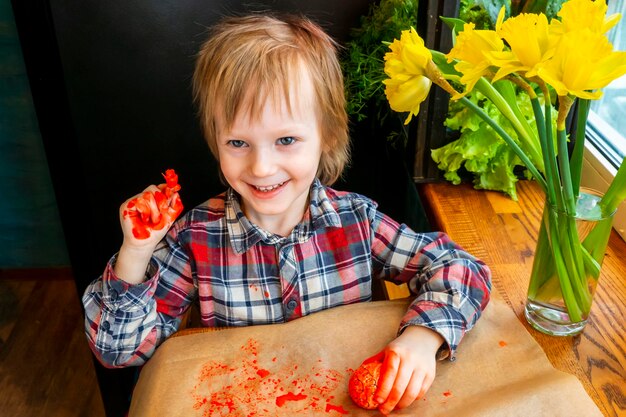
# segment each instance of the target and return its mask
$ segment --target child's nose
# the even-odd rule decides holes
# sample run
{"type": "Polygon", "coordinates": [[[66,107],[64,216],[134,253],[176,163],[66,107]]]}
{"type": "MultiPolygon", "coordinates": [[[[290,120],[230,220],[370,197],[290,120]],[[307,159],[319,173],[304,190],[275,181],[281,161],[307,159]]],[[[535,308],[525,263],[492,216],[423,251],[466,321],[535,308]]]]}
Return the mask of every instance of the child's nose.
{"type": "Polygon", "coordinates": [[[276,160],[275,156],[271,150],[267,149],[256,149],[252,156],[252,160],[250,166],[251,172],[254,176],[259,177],[266,177],[271,175],[275,173],[276,167],[276,160]]]}

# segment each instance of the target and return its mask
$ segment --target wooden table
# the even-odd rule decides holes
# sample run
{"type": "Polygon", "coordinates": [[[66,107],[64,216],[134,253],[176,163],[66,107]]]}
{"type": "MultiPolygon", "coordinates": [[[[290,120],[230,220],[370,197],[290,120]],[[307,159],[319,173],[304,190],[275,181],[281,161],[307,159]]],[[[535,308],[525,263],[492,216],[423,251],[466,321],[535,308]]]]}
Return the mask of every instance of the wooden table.
{"type": "Polygon", "coordinates": [[[425,184],[419,186],[422,200],[430,216],[433,229],[444,231],[457,243],[491,267],[493,274],[493,291],[498,291],[542,348],[551,362],[557,369],[573,374],[579,378],[587,392],[606,416],[626,416],[626,244],[614,231],[610,239],[591,313],[590,320],[582,334],[574,337],[555,337],[546,335],[531,328],[524,318],[524,306],[543,205],[543,193],[535,182],[521,180],[518,184],[518,203],[500,193],[473,189],[471,184],[454,185],[447,183],[425,184]]]}

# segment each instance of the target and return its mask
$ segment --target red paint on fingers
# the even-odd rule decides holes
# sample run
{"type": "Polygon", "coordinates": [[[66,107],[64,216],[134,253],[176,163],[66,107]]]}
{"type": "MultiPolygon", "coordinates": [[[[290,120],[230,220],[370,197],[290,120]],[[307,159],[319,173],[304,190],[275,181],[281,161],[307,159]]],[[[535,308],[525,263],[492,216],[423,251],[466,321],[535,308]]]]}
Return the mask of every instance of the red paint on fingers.
{"type": "Polygon", "coordinates": [[[183,210],[183,205],[178,192],[182,187],[178,184],[178,177],[173,169],[168,169],[163,176],[167,182],[158,186],[159,191],[146,191],[139,197],[132,199],[127,205],[123,213],[123,218],[129,218],[132,224],[132,232],[134,237],[138,239],[144,239],[148,238],[153,230],[160,230],[174,221],[183,210]]]}
{"type": "MultiPolygon", "coordinates": [[[[166,182],[166,187],[169,191],[172,194],[180,190],[181,187],[178,183],[178,176],[175,171],[176,170],[170,169],[169,169],[163,174],[162,174],[166,182]]],[[[168,197],[170,196],[169,194],[168,197]]]]}

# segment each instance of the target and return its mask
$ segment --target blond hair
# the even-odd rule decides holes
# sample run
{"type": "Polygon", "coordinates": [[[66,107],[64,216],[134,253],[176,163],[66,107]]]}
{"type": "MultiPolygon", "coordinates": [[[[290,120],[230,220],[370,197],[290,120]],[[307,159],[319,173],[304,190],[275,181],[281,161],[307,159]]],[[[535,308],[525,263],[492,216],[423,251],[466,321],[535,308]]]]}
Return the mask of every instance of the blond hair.
{"type": "Polygon", "coordinates": [[[343,77],[337,56],[338,44],[317,25],[307,18],[290,15],[279,17],[266,15],[251,15],[239,17],[226,17],[213,27],[208,40],[204,43],[199,52],[193,77],[194,98],[198,106],[200,120],[205,138],[213,155],[218,159],[216,117],[223,121],[226,128],[230,128],[240,111],[247,111],[255,118],[261,114],[267,96],[275,98],[282,94],[290,110],[291,106],[289,94],[291,83],[298,79],[299,72],[305,68],[313,85],[316,115],[322,139],[323,149],[317,174],[322,183],[329,185],[338,179],[349,159],[348,117],[346,112],[343,77]],[[242,110],[243,105],[249,106],[242,110]]]}

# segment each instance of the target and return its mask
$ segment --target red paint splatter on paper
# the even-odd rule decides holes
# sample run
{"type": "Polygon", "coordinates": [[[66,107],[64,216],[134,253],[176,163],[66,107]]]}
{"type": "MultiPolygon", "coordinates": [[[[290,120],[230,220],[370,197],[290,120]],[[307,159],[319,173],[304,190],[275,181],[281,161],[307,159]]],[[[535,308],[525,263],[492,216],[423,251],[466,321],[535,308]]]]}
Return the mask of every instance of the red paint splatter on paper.
{"type": "Polygon", "coordinates": [[[303,394],[294,394],[291,392],[286,393],[288,394],[281,395],[277,397],[276,398],[276,405],[280,407],[281,407],[288,401],[298,401],[303,400],[307,398],[307,395],[303,394]]]}
{"type": "Polygon", "coordinates": [[[344,409],[341,405],[335,405],[328,403],[327,402],[325,409],[326,412],[335,411],[339,412],[341,414],[349,414],[349,412],[344,409]]]}
{"type": "Polygon", "coordinates": [[[260,354],[259,343],[251,338],[240,349],[239,353],[229,361],[230,365],[212,361],[206,363],[199,372],[196,383],[191,394],[194,401],[193,408],[199,411],[202,417],[270,417],[291,416],[300,413],[329,413],[329,417],[339,414],[350,414],[339,404],[332,404],[334,390],[345,389],[348,376],[353,372],[349,369],[343,372],[323,367],[321,360],[310,369],[299,369],[298,365],[289,364],[276,368],[277,357],[260,354]],[[273,370],[268,370],[258,364],[274,362],[273,370]]]}
{"type": "Polygon", "coordinates": [[[271,373],[267,370],[263,369],[259,369],[256,373],[262,378],[263,378],[269,375],[271,373]]]}

